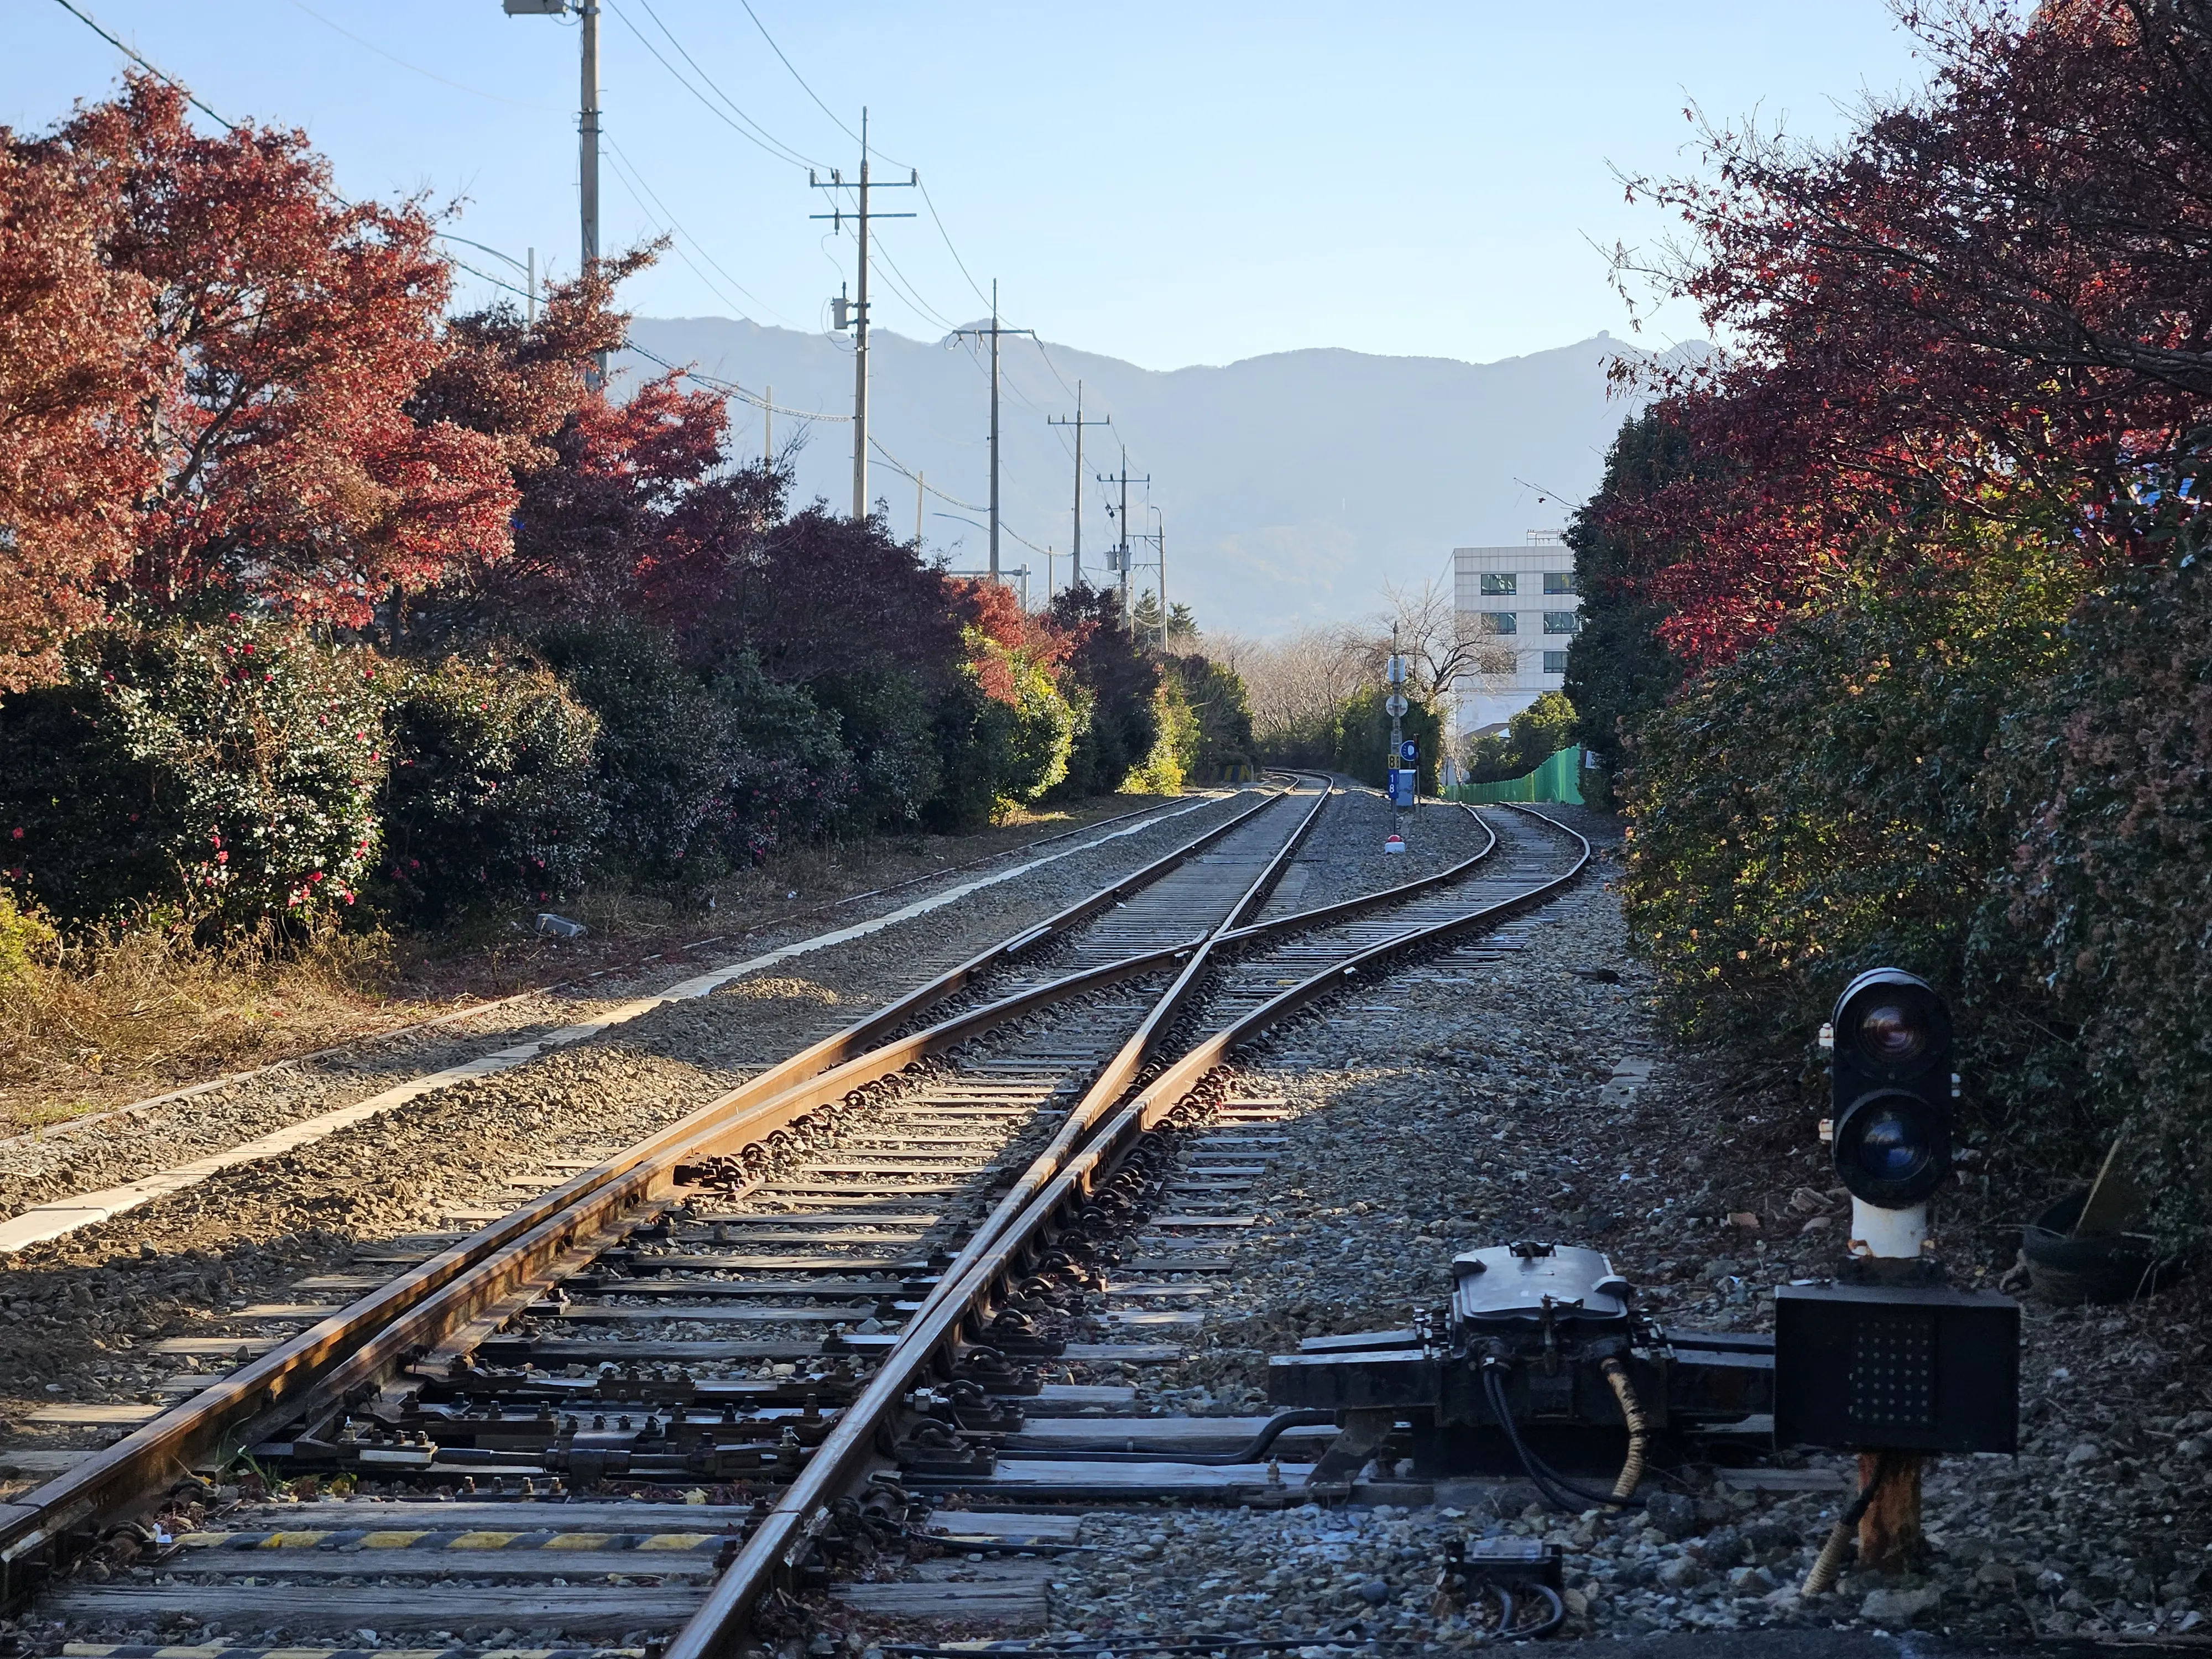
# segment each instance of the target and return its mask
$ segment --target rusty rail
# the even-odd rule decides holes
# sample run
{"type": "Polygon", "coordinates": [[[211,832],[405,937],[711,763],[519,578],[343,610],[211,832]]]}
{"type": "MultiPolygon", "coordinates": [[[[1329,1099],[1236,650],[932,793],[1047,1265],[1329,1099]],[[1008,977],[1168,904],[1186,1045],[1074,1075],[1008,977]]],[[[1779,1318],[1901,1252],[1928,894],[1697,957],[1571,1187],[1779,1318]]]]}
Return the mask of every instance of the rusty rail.
{"type": "MultiPolygon", "coordinates": [[[[1140,1137],[1158,1126],[1239,1045],[1387,957],[1498,921],[1549,901],[1579,878],[1593,855],[1587,838],[1545,815],[1513,807],[1571,837],[1581,852],[1567,872],[1520,895],[1382,941],[1306,978],[1204,1040],[1170,1065],[1048,1173],[1039,1174],[1049,1148],[1014,1191],[1024,1194],[1016,1214],[994,1213],[978,1238],[946,1272],[872,1376],[711,1590],[706,1602],[665,1650],[664,1659],[736,1659],[748,1643],[751,1611],[771,1587],[794,1567],[810,1537],[805,1527],[815,1512],[865,1475],[875,1453],[876,1431],[945,1346],[973,1320],[987,1324],[992,1299],[1009,1280],[1022,1278],[1059,1216],[1080,1208],[1102,1174],[1109,1174],[1140,1137]]],[[[1202,954],[1224,937],[1219,929],[1194,955],[1177,986],[1194,981],[1202,954]]],[[[1242,937],[1287,929],[1296,917],[1241,931],[1242,937]]],[[[1460,874],[1494,850],[1492,847],[1456,867],[1460,874]]],[[[1432,887],[1433,878],[1407,887],[1432,887]]]]}
{"type": "Polygon", "coordinates": [[[1178,954],[1176,948],[1106,965],[886,1047],[881,1038],[1035,945],[1063,934],[1158,880],[1285,798],[1284,788],[1011,939],[1000,942],[844,1030],[807,1047],[615,1158],[574,1177],[285,1342],[67,1473],[0,1508],[0,1607],[28,1593],[73,1538],[91,1534],[164,1490],[198,1463],[229,1455],[273,1421],[283,1421],[358,1382],[379,1365],[493,1304],[552,1261],[580,1236],[671,1184],[677,1162],[759,1137],[873,1076],[972,1033],[984,1013],[994,1023],[1049,1001],[1148,970],[1178,954]]]}

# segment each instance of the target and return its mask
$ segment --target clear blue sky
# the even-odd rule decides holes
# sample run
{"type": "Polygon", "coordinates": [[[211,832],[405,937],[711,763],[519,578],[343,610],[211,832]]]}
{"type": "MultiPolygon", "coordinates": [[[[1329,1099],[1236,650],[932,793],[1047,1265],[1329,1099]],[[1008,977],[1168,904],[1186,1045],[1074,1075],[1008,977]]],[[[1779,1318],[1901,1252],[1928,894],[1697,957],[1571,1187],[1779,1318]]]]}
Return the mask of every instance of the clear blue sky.
{"type": "MultiPolygon", "coordinates": [[[[1310,345],[1490,361],[1626,327],[1598,248],[1666,235],[1654,211],[1627,210],[1612,170],[1673,172],[1691,165],[1685,102],[1725,118],[1756,111],[1808,137],[1833,133],[1860,95],[1917,85],[1925,71],[1881,0],[1584,0],[1580,5],[1134,3],[1116,8],[752,0],[762,22],[820,98],[853,126],[865,101],[883,152],[921,168],[966,268],[985,289],[997,276],[1008,323],[1162,369],[1310,345]]],[[[499,0],[82,0],[84,9],[228,116],[301,125],[332,159],[342,189],[458,203],[459,234],[574,269],[576,30],[556,19],[504,16],[499,0]]],[[[677,222],[682,253],[637,282],[626,298],[647,314],[736,314],[814,330],[850,264],[850,242],[825,240],[803,166],[771,156],[718,119],[648,53],[639,32],[682,66],[653,13],[736,106],[793,151],[851,173],[857,149],[774,55],[739,0],[604,0],[605,242],[612,248],[677,222]]],[[[120,56],[52,0],[17,0],[0,74],[0,121],[35,131],[115,86],[120,56]]],[[[928,338],[981,307],[913,191],[879,199],[926,216],[883,226],[881,244],[924,310],[883,292],[878,325],[928,338]]],[[[1668,312],[1644,337],[1657,343],[1699,333],[1694,317],[1668,312]]]]}

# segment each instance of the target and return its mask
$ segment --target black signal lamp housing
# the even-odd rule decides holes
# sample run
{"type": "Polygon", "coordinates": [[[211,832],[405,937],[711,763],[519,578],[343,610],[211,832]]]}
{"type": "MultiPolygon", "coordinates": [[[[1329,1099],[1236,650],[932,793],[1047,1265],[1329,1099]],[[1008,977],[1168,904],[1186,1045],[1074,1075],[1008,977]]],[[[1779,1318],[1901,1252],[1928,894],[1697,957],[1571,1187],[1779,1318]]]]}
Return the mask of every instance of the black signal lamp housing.
{"type": "Polygon", "coordinates": [[[1925,981],[1900,969],[1885,968],[1863,972],[1850,981],[1838,1000],[1826,1037],[1832,1048],[1831,1141],[1837,1176],[1855,1196],[1880,1208],[1903,1209],[1926,1201],[1950,1172],[1953,1106],[1956,1091],[1954,1033],[1946,1003],[1925,981]]]}

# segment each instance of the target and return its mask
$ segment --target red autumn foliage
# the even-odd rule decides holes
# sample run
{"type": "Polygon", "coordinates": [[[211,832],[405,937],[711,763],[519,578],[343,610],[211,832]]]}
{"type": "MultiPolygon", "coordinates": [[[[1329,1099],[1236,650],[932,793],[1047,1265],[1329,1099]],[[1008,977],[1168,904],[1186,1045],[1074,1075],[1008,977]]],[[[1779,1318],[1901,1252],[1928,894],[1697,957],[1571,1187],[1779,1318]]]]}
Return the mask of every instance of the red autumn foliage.
{"type": "Polygon", "coordinates": [[[514,492],[495,444],[447,421],[419,424],[405,414],[405,400],[446,353],[441,326],[449,273],[432,246],[432,224],[418,206],[344,205],[302,134],[248,127],[209,137],[193,131],[176,90],[140,76],[117,100],[82,109],[43,146],[70,158],[107,216],[106,260],[146,285],[142,337],[133,343],[156,378],[131,437],[156,474],[138,509],[132,586],[158,604],[182,604],[209,586],[229,586],[270,600],[302,617],[360,625],[386,588],[437,582],[470,557],[502,553],[514,492]]]}
{"type": "Polygon", "coordinates": [[[1665,386],[1695,457],[1690,471],[1618,526],[1662,544],[1695,540],[1696,557],[1648,574],[1650,595],[1671,607],[1668,642],[1692,660],[1717,660],[1818,591],[1832,572],[1887,532],[1906,532],[1954,508],[1988,518],[2066,516],[2087,559],[2101,566],[2146,559],[2187,524],[2174,483],[2195,471],[2212,380],[2212,16],[2198,1],[2074,0],[2020,24],[1998,6],[1963,3],[1907,20],[1921,30],[1936,72],[1925,97],[1876,112],[1837,150],[1808,149],[1759,132],[1705,131],[1714,179],[1646,185],[1693,228],[1695,252],[1657,273],[1666,287],[1697,301],[1732,356],[1665,386]]]}
{"type": "Polygon", "coordinates": [[[27,146],[0,131],[0,521],[9,532],[0,547],[0,692],[17,690],[57,676],[61,642],[100,615],[100,589],[131,568],[133,505],[154,479],[149,457],[125,440],[151,376],[131,344],[146,293],[140,280],[103,262],[99,254],[106,220],[69,155],[49,148],[27,146]]]}
{"type": "Polygon", "coordinates": [[[211,588],[262,599],[297,617],[359,626],[393,583],[423,586],[505,553],[516,492],[495,441],[445,418],[410,419],[406,400],[449,353],[441,323],[448,277],[420,206],[346,205],[301,134],[247,126],[209,137],[194,131],[177,90],[136,76],[116,100],[82,107],[49,137],[0,137],[0,307],[8,330],[0,410],[10,430],[6,510],[15,532],[0,629],[6,684],[20,686],[54,677],[58,643],[125,592],[158,607],[197,608],[211,588]]]}

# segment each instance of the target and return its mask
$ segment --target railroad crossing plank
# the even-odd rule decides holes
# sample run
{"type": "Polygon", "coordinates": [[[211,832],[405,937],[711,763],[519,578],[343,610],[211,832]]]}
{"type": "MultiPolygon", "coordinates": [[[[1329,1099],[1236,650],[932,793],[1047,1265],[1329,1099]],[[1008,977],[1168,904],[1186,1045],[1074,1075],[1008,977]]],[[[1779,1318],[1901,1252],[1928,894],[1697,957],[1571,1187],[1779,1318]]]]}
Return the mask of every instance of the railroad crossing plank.
{"type": "Polygon", "coordinates": [[[70,1426],[134,1425],[150,1421],[168,1408],[166,1405],[137,1403],[75,1403],[43,1406],[27,1413],[25,1420],[33,1424],[70,1426]]]}
{"type": "Polygon", "coordinates": [[[923,1563],[910,1577],[895,1581],[836,1585],[830,1592],[833,1601],[854,1612],[880,1617],[926,1620],[933,1618],[1042,1632],[1047,1626],[1047,1584],[1054,1565],[1048,1560],[1010,1559],[975,1565],[958,1560],[923,1563]]]}
{"type": "MultiPolygon", "coordinates": [[[[1168,1455],[1231,1452],[1246,1445],[1270,1420],[1266,1416],[1082,1418],[1056,1419],[1032,1425],[1005,1439],[1009,1451],[1065,1449],[1157,1451],[1168,1455]]],[[[1331,1424],[1285,1431],[1276,1445],[1295,1435],[1308,1440],[1333,1438],[1338,1431],[1331,1424]]]]}
{"type": "Polygon", "coordinates": [[[425,1596],[419,1586],[245,1586],[235,1584],[88,1585],[64,1589],[43,1600],[40,1611],[58,1618],[149,1625],[167,1618],[295,1628],[364,1627],[386,1630],[552,1625],[574,1634],[618,1635],[638,1629],[673,1626],[686,1620],[706,1598],[705,1584],[646,1586],[601,1584],[590,1587],[447,1585],[436,1596],[425,1596]]]}

